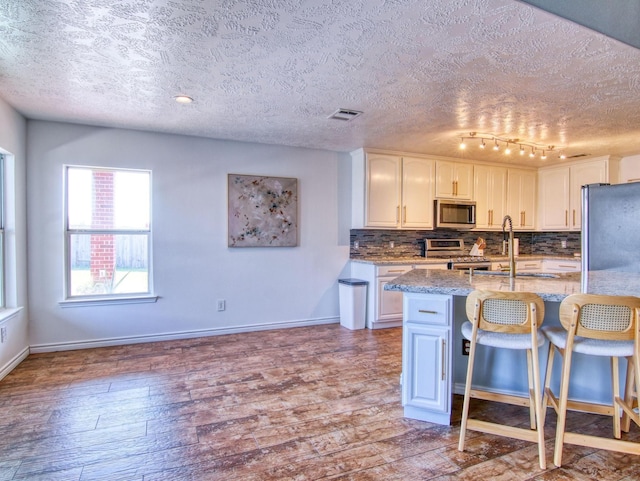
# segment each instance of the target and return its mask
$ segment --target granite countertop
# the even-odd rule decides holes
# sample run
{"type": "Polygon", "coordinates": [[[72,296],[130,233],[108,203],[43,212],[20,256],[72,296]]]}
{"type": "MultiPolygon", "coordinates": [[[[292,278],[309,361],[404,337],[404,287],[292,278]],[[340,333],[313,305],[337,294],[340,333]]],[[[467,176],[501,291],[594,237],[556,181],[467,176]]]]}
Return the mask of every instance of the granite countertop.
{"type": "Polygon", "coordinates": [[[400,276],[386,284],[385,290],[419,293],[466,296],[475,289],[496,290],[515,292],[533,292],[539,295],[544,301],[559,302],[569,295],[583,292],[607,295],[623,295],[640,296],[640,274],[608,271],[592,271],[583,279],[581,273],[555,274],[551,277],[532,277],[521,275],[513,279],[503,275],[470,274],[466,271],[455,271],[416,269],[400,276]]]}
{"type": "MultiPolygon", "coordinates": [[[[447,263],[449,259],[437,258],[427,258],[420,256],[392,257],[393,256],[381,257],[375,257],[354,258],[349,259],[354,262],[364,263],[378,265],[407,265],[430,264],[440,264],[447,263]]],[[[521,255],[515,259],[520,261],[553,259],[554,260],[563,260],[580,261],[580,257],[572,256],[530,255],[521,255]]],[[[488,255],[487,258],[492,262],[508,261],[508,256],[504,255],[488,255]]]]}
{"type": "Polygon", "coordinates": [[[375,257],[355,258],[351,258],[350,261],[355,262],[378,265],[406,265],[429,264],[447,264],[450,259],[436,258],[426,258],[421,256],[417,256],[395,257],[390,256],[386,257],[375,257]]]}

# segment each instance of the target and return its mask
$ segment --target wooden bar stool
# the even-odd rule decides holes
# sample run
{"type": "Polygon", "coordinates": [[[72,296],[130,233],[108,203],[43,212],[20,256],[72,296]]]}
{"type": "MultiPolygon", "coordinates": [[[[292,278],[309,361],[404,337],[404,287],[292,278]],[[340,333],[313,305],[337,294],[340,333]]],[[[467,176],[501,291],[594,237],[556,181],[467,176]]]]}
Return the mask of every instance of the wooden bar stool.
{"type": "Polygon", "coordinates": [[[538,327],[542,324],[544,316],[544,303],[540,297],[532,293],[492,291],[483,291],[475,290],[467,297],[466,311],[469,322],[465,322],[462,327],[462,335],[471,341],[470,347],[458,450],[464,451],[466,429],[534,442],[538,444],[539,460],[541,469],[546,468],[543,422],[541,410],[542,394],[539,367],[538,349],[544,342],[544,336],[538,336],[538,327]],[[529,392],[528,397],[502,394],[472,388],[472,382],[476,348],[478,344],[499,348],[526,350],[527,356],[529,392]],[[530,428],[521,428],[469,418],[469,408],[470,398],[475,398],[530,407],[530,428]]]}
{"type": "Polygon", "coordinates": [[[541,329],[550,342],[546,373],[543,406],[551,405],[558,415],[554,455],[554,464],[561,467],[563,447],[565,443],[640,455],[640,443],[621,440],[621,431],[629,431],[631,419],[640,427],[640,417],[633,407],[637,405],[637,394],[640,390],[640,381],[637,374],[640,370],[639,350],[640,328],[638,320],[640,313],[640,298],[632,297],[577,294],[565,298],[561,304],[559,315],[562,326],[546,326],[541,329]],[[612,404],[601,404],[580,402],[568,399],[572,358],[574,352],[597,356],[605,356],[611,358],[612,394],[612,404]],[[566,432],[566,409],[613,416],[613,435],[615,439],[570,432],[566,432]],[[554,358],[556,351],[563,356],[563,365],[560,383],[560,394],[557,398],[549,387],[554,358]],[[620,398],[619,357],[627,358],[628,363],[624,399],[620,398]]]}

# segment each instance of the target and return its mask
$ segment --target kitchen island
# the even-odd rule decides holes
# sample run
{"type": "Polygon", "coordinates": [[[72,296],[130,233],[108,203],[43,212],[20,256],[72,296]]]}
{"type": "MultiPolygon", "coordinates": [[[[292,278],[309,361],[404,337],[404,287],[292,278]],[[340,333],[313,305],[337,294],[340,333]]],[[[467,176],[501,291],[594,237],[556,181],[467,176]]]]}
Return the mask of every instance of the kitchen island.
{"type": "MultiPolygon", "coordinates": [[[[403,292],[402,403],[406,417],[449,425],[451,414],[451,395],[463,392],[468,358],[464,353],[460,327],[466,320],[465,304],[467,295],[476,289],[528,292],[536,292],[545,302],[545,324],[559,324],[558,311],[560,302],[569,295],[582,292],[598,294],[640,296],[640,274],[605,271],[590,272],[585,275],[575,273],[547,275],[543,274],[511,277],[506,274],[495,272],[476,272],[415,269],[390,281],[385,286],[385,290],[403,292]]],[[[507,350],[482,349],[477,352],[477,370],[474,374],[474,385],[483,389],[525,396],[529,387],[521,374],[526,370],[525,353],[507,350]]],[[[607,402],[611,397],[609,360],[575,354],[570,397],[588,402],[607,402]]],[[[556,363],[551,380],[557,392],[560,371],[560,363],[556,363]]],[[[542,348],[540,358],[542,373],[546,362],[546,348],[542,348]]]]}
{"type": "MultiPolygon", "coordinates": [[[[428,257],[414,255],[402,257],[392,256],[388,257],[380,256],[351,258],[350,276],[367,281],[369,286],[367,293],[366,327],[372,329],[402,326],[402,293],[398,291],[384,290],[385,285],[402,274],[415,269],[440,270],[447,270],[450,258],[428,257]]],[[[522,255],[516,259],[518,273],[544,273],[579,272],[581,267],[580,258],[573,256],[522,255]]],[[[491,270],[500,270],[508,265],[508,256],[492,255],[484,258],[491,266],[491,270]]]]}

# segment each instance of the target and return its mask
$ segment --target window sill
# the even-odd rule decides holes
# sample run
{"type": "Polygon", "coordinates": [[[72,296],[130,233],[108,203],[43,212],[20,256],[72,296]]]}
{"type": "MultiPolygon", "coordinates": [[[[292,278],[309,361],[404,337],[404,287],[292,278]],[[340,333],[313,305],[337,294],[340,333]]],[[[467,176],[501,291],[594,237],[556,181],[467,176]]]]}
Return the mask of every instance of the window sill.
{"type": "Polygon", "coordinates": [[[22,307],[19,307],[15,308],[8,308],[0,309],[0,324],[1,324],[15,316],[23,309],[22,307]]]}
{"type": "Polygon", "coordinates": [[[60,301],[59,304],[61,308],[78,307],[100,306],[113,305],[130,304],[151,303],[157,302],[159,296],[148,295],[150,296],[121,297],[115,298],[88,298],[68,300],[60,301]]]}

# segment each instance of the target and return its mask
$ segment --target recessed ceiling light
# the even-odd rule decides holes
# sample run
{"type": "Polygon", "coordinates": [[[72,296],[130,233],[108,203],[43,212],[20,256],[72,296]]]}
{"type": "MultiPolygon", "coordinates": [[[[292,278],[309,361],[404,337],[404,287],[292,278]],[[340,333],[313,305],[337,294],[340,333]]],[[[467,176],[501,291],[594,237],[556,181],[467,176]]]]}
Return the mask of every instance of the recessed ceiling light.
{"type": "Polygon", "coordinates": [[[178,95],[174,97],[175,101],[182,104],[188,104],[193,102],[193,98],[190,97],[185,95],[178,95]]]}

